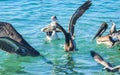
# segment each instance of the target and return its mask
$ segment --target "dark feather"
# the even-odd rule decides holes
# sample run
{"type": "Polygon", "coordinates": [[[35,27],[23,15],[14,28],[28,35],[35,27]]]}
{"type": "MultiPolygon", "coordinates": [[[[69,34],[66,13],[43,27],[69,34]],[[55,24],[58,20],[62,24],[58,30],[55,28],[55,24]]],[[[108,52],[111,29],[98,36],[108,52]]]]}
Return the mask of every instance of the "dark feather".
{"type": "Polygon", "coordinates": [[[74,31],[74,25],[75,25],[78,18],[83,15],[83,14],[91,5],[92,4],[91,1],[87,0],[89,1],[86,2],[76,10],[76,11],[72,16],[70,20],[69,27],[69,31],[72,35],[73,37],[74,31]]]}
{"type": "Polygon", "coordinates": [[[0,22],[0,37],[8,37],[16,41],[21,44],[28,49],[29,49],[29,51],[31,55],[29,56],[38,56],[41,54],[37,51],[26,42],[22,36],[22,35],[19,34],[11,24],[4,22],[0,22]]]}
{"type": "Polygon", "coordinates": [[[112,65],[104,60],[99,54],[93,51],[91,51],[91,55],[97,63],[98,63],[102,65],[107,68],[108,67],[112,67],[112,65]]]}
{"type": "Polygon", "coordinates": [[[23,45],[8,37],[0,37],[0,49],[7,52],[11,53],[15,53],[22,56],[29,56],[30,54],[29,55],[29,50],[23,46],[23,45]]]}

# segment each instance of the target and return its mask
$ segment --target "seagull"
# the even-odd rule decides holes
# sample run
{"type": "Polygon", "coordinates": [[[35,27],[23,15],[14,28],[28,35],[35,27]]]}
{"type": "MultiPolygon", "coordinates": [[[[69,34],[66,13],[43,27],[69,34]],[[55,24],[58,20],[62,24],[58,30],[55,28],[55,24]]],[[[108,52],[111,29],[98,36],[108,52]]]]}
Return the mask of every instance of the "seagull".
{"type": "MultiPolygon", "coordinates": [[[[33,47],[29,45],[28,43],[24,40],[24,38],[22,37],[22,35],[19,34],[16,30],[10,23],[7,23],[7,22],[0,22],[0,37],[8,37],[7,39],[9,38],[21,44],[21,45],[24,46],[27,50],[28,53],[27,54],[26,56],[39,56],[40,54],[38,51],[34,49],[33,47]]],[[[9,52],[9,51],[8,51],[9,49],[5,51],[8,51],[9,52]]],[[[3,48],[3,49],[5,49],[3,48]]],[[[1,44],[0,44],[1,45],[1,44]]],[[[4,47],[4,46],[3,46],[4,47]]],[[[6,48],[7,49],[7,48],[6,48]]],[[[24,56],[25,56],[25,55],[24,56]]]]}
{"type": "Polygon", "coordinates": [[[42,27],[41,31],[46,33],[46,39],[50,41],[53,40],[59,40],[59,38],[57,32],[61,32],[59,28],[58,30],[58,26],[57,28],[56,23],[59,23],[57,21],[57,17],[55,16],[51,16],[51,23],[43,28],[42,27]]]}
{"type": "Polygon", "coordinates": [[[108,28],[108,24],[105,22],[103,22],[96,34],[93,39],[94,40],[95,38],[98,45],[99,44],[104,44],[108,46],[108,47],[112,47],[118,43],[120,42],[120,30],[117,31],[116,28],[116,26],[114,22],[112,22],[112,26],[108,35],[106,35],[102,36],[102,35],[106,30],[108,28]],[[98,39],[96,39],[96,38],[97,38],[98,39]]]}
{"type": "Polygon", "coordinates": [[[113,67],[112,66],[109,62],[105,61],[99,54],[93,51],[91,51],[91,55],[97,63],[98,63],[104,66],[103,70],[104,69],[107,70],[109,72],[119,72],[120,68],[120,65],[113,67]]]}
{"type": "Polygon", "coordinates": [[[87,0],[89,1],[87,1],[78,8],[72,16],[70,20],[68,31],[68,32],[59,24],[57,23],[58,28],[62,31],[65,37],[65,43],[64,48],[66,52],[71,51],[75,51],[76,49],[76,44],[74,40],[74,36],[75,36],[74,32],[74,28],[77,20],[80,16],[82,16],[84,12],[88,9],[89,9],[89,8],[91,5],[92,4],[91,1],[87,0]]]}

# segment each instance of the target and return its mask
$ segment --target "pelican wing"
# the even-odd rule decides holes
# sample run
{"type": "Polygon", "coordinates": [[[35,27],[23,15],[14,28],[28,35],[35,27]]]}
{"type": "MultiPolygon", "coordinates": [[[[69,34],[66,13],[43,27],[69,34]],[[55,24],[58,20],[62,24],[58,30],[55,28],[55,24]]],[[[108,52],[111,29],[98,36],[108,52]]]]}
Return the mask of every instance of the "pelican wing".
{"type": "Polygon", "coordinates": [[[120,69],[120,65],[113,67],[112,71],[113,70],[119,70],[120,69]]]}
{"type": "Polygon", "coordinates": [[[26,56],[29,55],[29,50],[23,46],[23,45],[8,37],[0,37],[0,49],[10,53],[15,53],[22,56],[26,56]]]}
{"type": "Polygon", "coordinates": [[[72,16],[70,20],[69,27],[69,31],[73,36],[74,32],[74,27],[78,18],[83,15],[83,14],[91,5],[92,4],[91,1],[87,0],[89,1],[87,1],[81,6],[80,6],[72,16]]]}
{"type": "Polygon", "coordinates": [[[25,47],[28,48],[31,55],[32,56],[37,56],[41,54],[37,51],[27,43],[24,39],[15,29],[11,24],[4,22],[0,22],[0,37],[8,37],[16,41],[21,44],[25,47]]]}
{"type": "Polygon", "coordinates": [[[60,24],[56,23],[57,27],[63,32],[65,36],[67,36],[67,32],[66,31],[60,24]]]}
{"type": "Polygon", "coordinates": [[[0,37],[9,37],[14,40],[18,42],[20,42],[22,40],[22,36],[17,32],[11,24],[4,22],[0,22],[0,37]]]}
{"type": "Polygon", "coordinates": [[[94,59],[95,61],[102,65],[106,68],[112,67],[112,65],[104,60],[99,54],[93,51],[91,51],[91,55],[94,59]]]}
{"type": "MultiPolygon", "coordinates": [[[[50,24],[41,29],[42,32],[48,32],[53,31],[53,29],[51,25],[50,24]]],[[[56,25],[56,32],[61,32],[61,31],[56,25]]]]}

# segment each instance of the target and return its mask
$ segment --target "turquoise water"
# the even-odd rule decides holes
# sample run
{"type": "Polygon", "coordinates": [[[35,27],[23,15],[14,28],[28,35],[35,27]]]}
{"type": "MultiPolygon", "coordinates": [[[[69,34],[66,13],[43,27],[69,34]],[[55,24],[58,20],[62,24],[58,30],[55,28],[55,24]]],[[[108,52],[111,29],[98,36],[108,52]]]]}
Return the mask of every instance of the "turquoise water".
{"type": "MultiPolygon", "coordinates": [[[[103,45],[96,45],[96,41],[91,41],[92,38],[103,21],[105,21],[109,24],[109,28],[111,27],[110,20],[112,20],[116,23],[118,30],[120,27],[120,9],[119,7],[120,1],[109,0],[105,0],[93,1],[91,2],[93,3],[89,10],[81,17],[78,20],[75,29],[75,33],[76,35],[75,40],[77,45],[78,51],[70,53],[70,54],[66,53],[63,48],[64,41],[64,37],[62,33],[59,33],[60,40],[58,40],[50,42],[45,41],[45,33],[41,32],[40,29],[49,23],[50,23],[50,18],[52,15],[56,15],[58,19],[60,24],[67,30],[70,17],[80,5],[86,1],[86,0],[81,1],[79,0],[28,0],[0,0],[0,21],[11,23],[15,28],[24,38],[27,42],[42,54],[46,57],[45,58],[53,62],[55,64],[53,65],[45,62],[40,56],[38,57],[20,57],[14,54],[9,54],[3,51],[0,51],[0,75],[119,75],[116,73],[109,73],[105,71],[102,71],[102,66],[96,63],[90,55],[89,51],[93,50],[101,54],[108,61],[115,65],[119,65],[120,59],[119,61],[120,54],[119,56],[120,51],[118,50],[119,48],[120,47],[116,46],[110,49],[103,45]]],[[[106,35],[108,32],[107,30],[106,35]]]]}

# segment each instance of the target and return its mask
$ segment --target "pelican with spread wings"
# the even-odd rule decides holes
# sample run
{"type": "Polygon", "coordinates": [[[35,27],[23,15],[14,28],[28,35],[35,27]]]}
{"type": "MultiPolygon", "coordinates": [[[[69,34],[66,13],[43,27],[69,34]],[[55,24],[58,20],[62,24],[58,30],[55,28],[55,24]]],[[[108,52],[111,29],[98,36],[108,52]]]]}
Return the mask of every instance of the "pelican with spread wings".
{"type": "Polygon", "coordinates": [[[109,72],[119,72],[120,68],[120,65],[113,67],[112,66],[109,62],[105,61],[99,54],[93,51],[91,51],[91,55],[97,63],[98,63],[104,66],[103,70],[104,69],[107,70],[109,72]]]}
{"type": "Polygon", "coordinates": [[[76,45],[74,39],[74,30],[76,22],[79,17],[83,15],[84,12],[88,9],[89,9],[89,8],[91,5],[92,4],[91,1],[87,0],[89,1],[87,1],[78,8],[72,16],[70,20],[68,32],[59,24],[58,23],[56,24],[61,31],[62,31],[65,36],[65,42],[64,49],[67,51],[72,51],[76,50],[76,45]]]}

